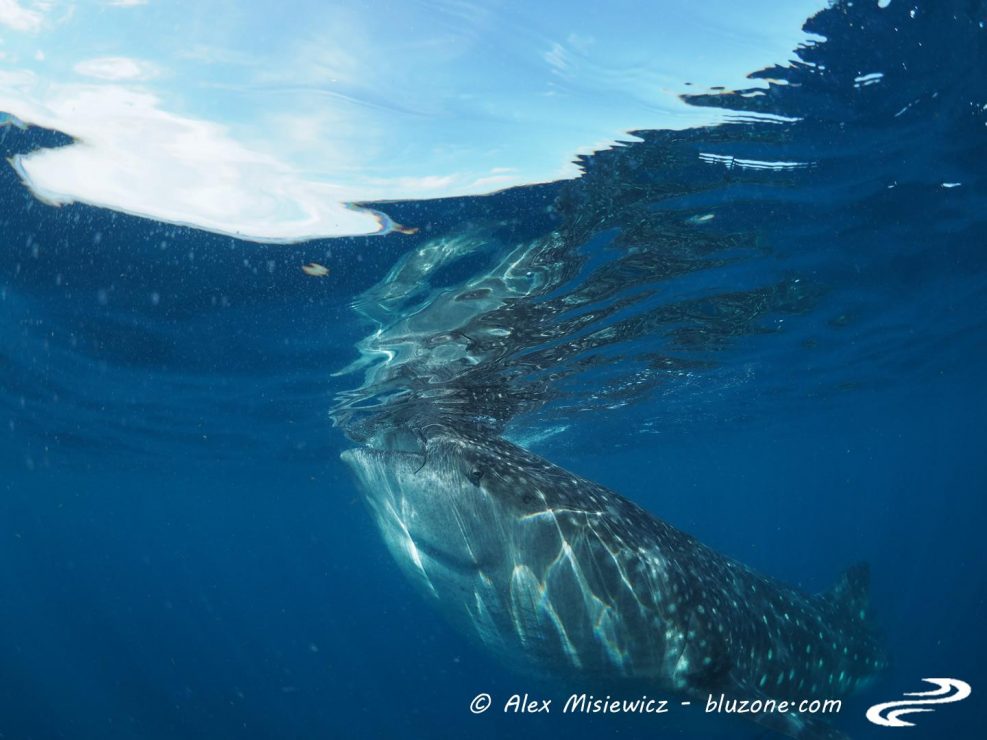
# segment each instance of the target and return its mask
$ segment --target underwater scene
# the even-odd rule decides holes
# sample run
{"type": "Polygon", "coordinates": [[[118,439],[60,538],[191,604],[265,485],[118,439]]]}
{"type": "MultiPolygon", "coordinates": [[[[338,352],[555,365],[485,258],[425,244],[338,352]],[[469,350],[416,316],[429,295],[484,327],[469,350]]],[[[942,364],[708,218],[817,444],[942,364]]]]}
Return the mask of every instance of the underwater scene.
{"type": "Polygon", "coordinates": [[[981,736],[987,653],[987,4],[978,0],[790,2],[524,3],[443,0],[268,4],[0,0],[0,382],[0,739],[344,738],[971,738],[981,736]]]}

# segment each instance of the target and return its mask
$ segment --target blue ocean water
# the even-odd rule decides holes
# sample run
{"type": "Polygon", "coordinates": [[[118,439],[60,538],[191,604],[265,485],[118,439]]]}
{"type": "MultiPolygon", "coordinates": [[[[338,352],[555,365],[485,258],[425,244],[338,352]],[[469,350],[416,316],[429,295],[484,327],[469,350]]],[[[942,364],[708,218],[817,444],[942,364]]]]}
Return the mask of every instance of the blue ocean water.
{"type": "MultiPolygon", "coordinates": [[[[518,675],[444,623],[396,570],[338,454],[385,423],[402,425],[431,413],[505,435],[572,471],[612,488],[724,553],[810,592],[823,591],[850,564],[864,559],[872,571],[872,602],[893,666],[862,693],[848,697],[835,723],[852,736],[969,737],[979,733],[985,652],[984,528],[987,299],[987,85],[983,2],[938,3],[920,7],[837,3],[807,23],[824,41],[799,50],[800,62],[756,73],[768,87],[695,95],[689,102],[736,111],[727,125],[681,131],[637,131],[622,145],[582,158],[580,180],[514,189],[486,197],[378,205],[416,233],[264,246],[81,205],[52,207],[33,198],[10,166],[0,170],[0,466],[0,736],[12,738],[349,737],[758,737],[757,725],[694,714],[663,716],[472,715],[468,702],[483,691],[500,703],[516,692],[563,700],[571,692],[606,696],[615,687],[518,675]],[[863,718],[867,707],[917,690],[931,676],[954,676],[973,685],[972,698],[917,717],[910,731],[873,727],[863,718]],[[314,279],[299,268],[310,261],[329,267],[329,276],[314,279]]],[[[4,157],[70,142],[56,131],[0,128],[4,157]]]]}

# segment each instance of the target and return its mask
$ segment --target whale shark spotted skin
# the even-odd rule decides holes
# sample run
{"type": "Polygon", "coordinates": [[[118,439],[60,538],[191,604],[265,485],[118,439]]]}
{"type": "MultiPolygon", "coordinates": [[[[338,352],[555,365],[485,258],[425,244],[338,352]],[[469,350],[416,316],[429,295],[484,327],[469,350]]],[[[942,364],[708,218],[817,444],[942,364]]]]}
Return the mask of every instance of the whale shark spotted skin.
{"type": "MultiPolygon", "coordinates": [[[[362,447],[344,452],[389,548],[404,571],[456,623],[516,666],[554,675],[642,679],[657,687],[696,697],[725,692],[729,699],[826,699],[845,695],[884,667],[885,662],[868,615],[866,571],[861,565],[847,572],[831,592],[813,596],[776,581],[718,553],[608,489],[577,476],[503,439],[440,430],[426,436],[422,454],[362,447]]],[[[795,738],[836,738],[844,735],[814,717],[789,713],[751,717],[773,729],[795,738]]]]}

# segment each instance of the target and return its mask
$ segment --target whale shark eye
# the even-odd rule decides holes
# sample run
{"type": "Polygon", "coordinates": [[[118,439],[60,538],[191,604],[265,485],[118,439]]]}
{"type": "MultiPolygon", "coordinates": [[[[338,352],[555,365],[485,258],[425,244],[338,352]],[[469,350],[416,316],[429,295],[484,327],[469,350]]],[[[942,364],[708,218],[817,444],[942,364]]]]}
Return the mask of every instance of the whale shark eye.
{"type": "Polygon", "coordinates": [[[484,474],[483,470],[474,466],[469,472],[468,475],[469,480],[475,485],[478,485],[484,474]]]}

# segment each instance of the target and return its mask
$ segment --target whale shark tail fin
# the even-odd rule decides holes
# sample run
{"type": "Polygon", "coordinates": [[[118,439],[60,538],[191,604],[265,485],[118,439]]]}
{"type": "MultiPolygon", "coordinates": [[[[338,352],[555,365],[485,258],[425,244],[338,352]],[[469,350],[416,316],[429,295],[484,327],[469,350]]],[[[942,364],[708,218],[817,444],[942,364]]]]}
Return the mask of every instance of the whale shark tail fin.
{"type": "Polygon", "coordinates": [[[858,621],[867,624],[871,624],[869,591],[870,579],[870,570],[867,563],[862,562],[854,565],[844,571],[834,586],[822,595],[833,605],[836,610],[853,621],[858,621]]]}

